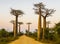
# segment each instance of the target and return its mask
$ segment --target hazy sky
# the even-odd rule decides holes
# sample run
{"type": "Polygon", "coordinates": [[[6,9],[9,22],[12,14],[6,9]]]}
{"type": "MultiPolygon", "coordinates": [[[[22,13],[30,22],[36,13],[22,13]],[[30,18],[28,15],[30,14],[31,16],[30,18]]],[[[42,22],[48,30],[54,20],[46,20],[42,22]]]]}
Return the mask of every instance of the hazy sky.
{"type": "Polygon", "coordinates": [[[32,23],[31,26],[31,30],[33,30],[37,28],[37,24],[38,20],[36,19],[38,19],[38,15],[35,14],[33,9],[34,7],[35,2],[36,3],[43,2],[46,6],[48,8],[52,8],[56,10],[56,11],[53,15],[52,13],[52,17],[47,17],[47,21],[51,21],[50,27],[53,27],[54,25],[54,23],[56,23],[60,21],[59,17],[60,19],[60,0],[0,0],[0,28],[5,28],[9,31],[13,30],[12,29],[12,24],[9,22],[14,19],[15,19],[15,16],[11,15],[10,12],[10,8],[22,10],[25,14],[23,16],[19,16],[19,21],[25,22],[23,23],[25,24],[21,25],[21,29],[23,30],[27,29],[27,25],[26,24],[27,22],[31,22],[32,23]]]}

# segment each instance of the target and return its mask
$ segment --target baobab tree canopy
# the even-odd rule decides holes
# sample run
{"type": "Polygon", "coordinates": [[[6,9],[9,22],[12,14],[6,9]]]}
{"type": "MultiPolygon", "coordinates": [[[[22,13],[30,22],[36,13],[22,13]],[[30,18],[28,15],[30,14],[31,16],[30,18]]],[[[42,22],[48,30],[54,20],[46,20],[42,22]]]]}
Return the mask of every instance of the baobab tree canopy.
{"type": "Polygon", "coordinates": [[[40,10],[41,8],[41,13],[45,12],[43,11],[42,11],[45,7],[45,5],[41,2],[42,3],[35,4],[33,5],[37,8],[32,8],[34,9],[36,14],[40,15],[39,12],[40,14],[40,10]]]}
{"type": "Polygon", "coordinates": [[[15,20],[11,20],[10,22],[13,23],[15,23],[15,20]]]}
{"type": "Polygon", "coordinates": [[[45,5],[41,2],[42,3],[34,4],[34,6],[39,8],[42,7],[42,9],[45,5]]]}
{"type": "Polygon", "coordinates": [[[20,10],[16,10],[11,8],[11,12],[10,13],[16,16],[23,14],[25,14],[20,10]]]}
{"type": "Polygon", "coordinates": [[[33,24],[29,22],[28,22],[27,24],[33,24]]]}
{"type": "Polygon", "coordinates": [[[20,23],[20,25],[24,23],[22,22],[18,22],[19,25],[20,23]]]}

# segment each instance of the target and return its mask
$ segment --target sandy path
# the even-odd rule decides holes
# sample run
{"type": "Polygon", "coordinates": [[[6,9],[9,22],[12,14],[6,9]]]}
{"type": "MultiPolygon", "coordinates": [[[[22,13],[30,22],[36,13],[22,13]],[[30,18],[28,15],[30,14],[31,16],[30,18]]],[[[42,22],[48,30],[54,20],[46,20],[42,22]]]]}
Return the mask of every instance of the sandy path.
{"type": "Polygon", "coordinates": [[[22,36],[18,39],[8,44],[44,44],[42,43],[41,43],[31,38],[24,35],[22,36]]]}

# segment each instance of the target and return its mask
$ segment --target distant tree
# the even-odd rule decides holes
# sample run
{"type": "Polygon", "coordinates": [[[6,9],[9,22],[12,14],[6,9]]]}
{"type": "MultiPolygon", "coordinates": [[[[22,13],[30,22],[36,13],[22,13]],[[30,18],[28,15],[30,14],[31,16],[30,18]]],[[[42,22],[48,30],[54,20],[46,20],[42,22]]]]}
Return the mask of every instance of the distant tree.
{"type": "Polygon", "coordinates": [[[18,22],[19,26],[19,32],[20,34],[20,29],[22,24],[24,23],[22,22],[18,22]]]}
{"type": "Polygon", "coordinates": [[[27,33],[28,33],[27,29],[25,34],[28,35],[27,33]]]}
{"type": "Polygon", "coordinates": [[[27,23],[28,27],[28,36],[29,34],[30,28],[30,24],[32,23],[29,22],[27,23]]]}
{"type": "Polygon", "coordinates": [[[15,31],[15,37],[17,35],[18,25],[18,16],[23,14],[24,13],[20,10],[16,10],[11,8],[11,12],[10,13],[15,16],[16,16],[16,31],[15,29],[16,33],[15,31]]]}
{"type": "Polygon", "coordinates": [[[13,24],[13,28],[14,38],[16,35],[14,34],[16,34],[15,30],[16,32],[15,27],[16,25],[14,20],[9,21],[13,24]]]}

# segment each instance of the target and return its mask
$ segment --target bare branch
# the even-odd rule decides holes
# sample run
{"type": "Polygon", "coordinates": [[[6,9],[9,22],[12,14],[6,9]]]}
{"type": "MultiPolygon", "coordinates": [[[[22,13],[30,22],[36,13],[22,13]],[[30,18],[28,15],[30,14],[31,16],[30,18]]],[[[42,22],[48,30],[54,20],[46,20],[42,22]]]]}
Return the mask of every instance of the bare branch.
{"type": "Polygon", "coordinates": [[[51,14],[52,14],[56,11],[53,9],[46,9],[46,16],[45,17],[51,16],[51,14]]]}
{"type": "Polygon", "coordinates": [[[46,17],[42,15],[40,15],[43,17],[46,17]]]}

